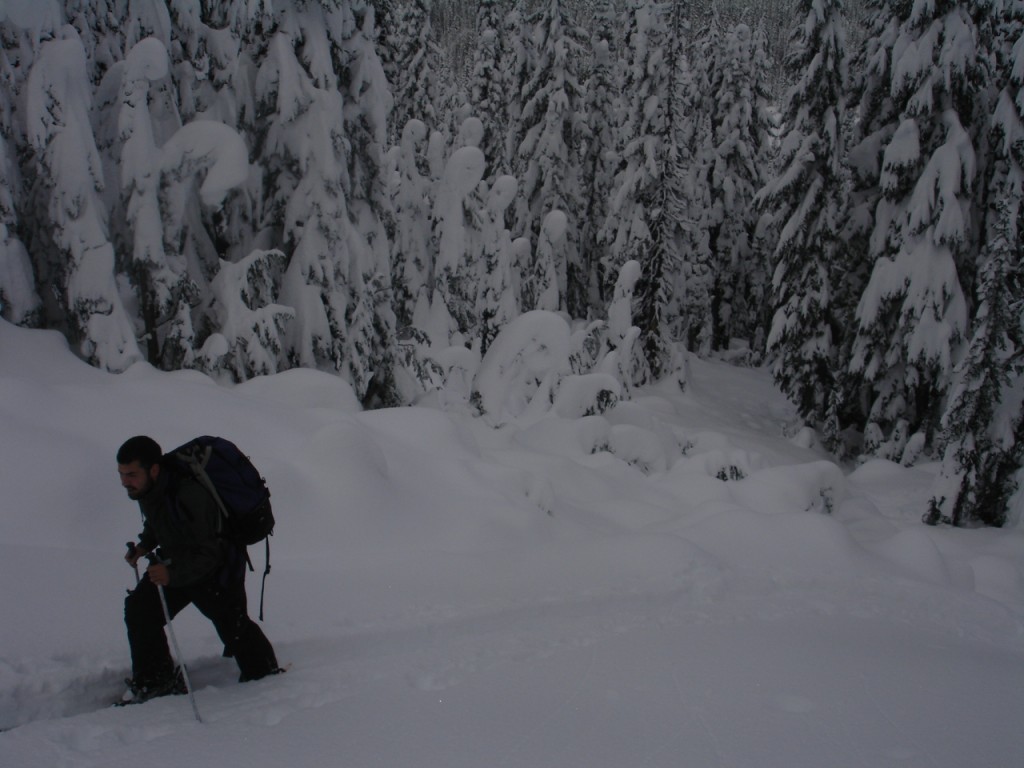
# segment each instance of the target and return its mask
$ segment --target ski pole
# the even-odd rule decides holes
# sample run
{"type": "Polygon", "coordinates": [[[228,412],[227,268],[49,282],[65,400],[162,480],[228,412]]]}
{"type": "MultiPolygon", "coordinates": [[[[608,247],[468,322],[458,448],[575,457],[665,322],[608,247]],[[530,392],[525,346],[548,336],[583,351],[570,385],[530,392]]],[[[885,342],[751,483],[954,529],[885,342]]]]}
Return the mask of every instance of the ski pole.
{"type": "MultiPolygon", "coordinates": [[[[137,560],[132,565],[135,573],[136,581],[136,586],[138,586],[140,579],[140,575],[138,567],[137,560]]],[[[134,542],[127,542],[126,546],[129,552],[129,555],[134,555],[135,550],[135,546],[134,542]]]]}
{"type": "MultiPolygon", "coordinates": [[[[163,587],[162,585],[156,585],[160,599],[168,632],[174,651],[177,663],[181,670],[196,721],[200,723],[203,722],[199,713],[194,694],[186,666],[183,661],[179,646],[176,639],[163,587]]],[[[169,565],[170,561],[164,561],[154,552],[149,557],[159,563],[169,565]]]]}

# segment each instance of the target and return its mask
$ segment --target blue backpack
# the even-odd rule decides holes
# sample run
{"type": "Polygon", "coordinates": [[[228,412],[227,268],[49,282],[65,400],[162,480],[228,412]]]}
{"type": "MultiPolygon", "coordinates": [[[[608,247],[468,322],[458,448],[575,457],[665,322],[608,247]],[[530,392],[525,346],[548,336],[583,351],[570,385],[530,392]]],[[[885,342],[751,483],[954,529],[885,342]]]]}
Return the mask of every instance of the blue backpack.
{"type": "MultiPolygon", "coordinates": [[[[191,476],[210,492],[221,511],[221,537],[242,549],[262,541],[266,541],[266,563],[261,590],[260,619],[263,620],[263,598],[266,576],[270,573],[269,552],[269,538],[273,533],[275,522],[270,501],[270,492],[263,477],[248,458],[234,443],[221,437],[200,436],[169,452],[163,461],[172,471],[191,476]]],[[[246,561],[250,570],[254,569],[246,551],[246,561]]]]}

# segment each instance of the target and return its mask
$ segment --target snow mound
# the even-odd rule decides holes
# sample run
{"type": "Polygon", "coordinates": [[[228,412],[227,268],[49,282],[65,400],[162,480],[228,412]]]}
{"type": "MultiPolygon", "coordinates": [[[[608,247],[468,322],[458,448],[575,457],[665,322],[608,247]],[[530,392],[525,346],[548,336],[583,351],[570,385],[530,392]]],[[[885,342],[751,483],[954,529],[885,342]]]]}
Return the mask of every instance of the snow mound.
{"type": "Polygon", "coordinates": [[[282,404],[286,403],[298,408],[323,408],[338,412],[356,412],[361,410],[361,406],[350,384],[338,376],[309,369],[292,369],[272,376],[257,377],[237,385],[237,391],[243,394],[273,400],[282,404]]]}

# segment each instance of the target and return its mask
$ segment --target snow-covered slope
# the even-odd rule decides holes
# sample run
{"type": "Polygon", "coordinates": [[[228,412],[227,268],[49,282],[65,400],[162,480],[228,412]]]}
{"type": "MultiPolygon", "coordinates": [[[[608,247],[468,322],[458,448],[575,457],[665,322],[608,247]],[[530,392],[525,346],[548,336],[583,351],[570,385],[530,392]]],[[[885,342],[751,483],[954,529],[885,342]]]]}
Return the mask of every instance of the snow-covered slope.
{"type": "MultiPolygon", "coordinates": [[[[6,767],[107,766],[143,759],[148,766],[567,767],[705,766],[843,768],[1017,766],[1024,751],[1020,701],[1024,683],[1024,549],[1021,531],[932,529],[918,522],[934,480],[929,468],[908,469],[877,461],[844,473],[800,436],[783,436],[793,414],[764,373],[692,360],[687,394],[657,387],[599,417],[529,416],[496,429],[460,413],[421,408],[361,413],[346,385],[326,374],[297,370],[227,389],[193,373],[165,374],[141,364],[116,377],[79,363],[55,333],[20,330],[0,321],[0,764],[6,767]],[[139,514],[118,485],[113,454],[126,436],[149,433],[168,448],[202,432],[238,441],[270,480],[279,524],[272,548],[265,629],[291,670],[282,676],[239,686],[210,626],[191,609],[174,622],[204,720],[197,724],[184,697],[123,709],[104,708],[129,670],[121,617],[122,596],[135,577],[122,560],[123,544],[138,532],[139,514]]],[[[258,569],[263,548],[251,549],[258,569]]]]}

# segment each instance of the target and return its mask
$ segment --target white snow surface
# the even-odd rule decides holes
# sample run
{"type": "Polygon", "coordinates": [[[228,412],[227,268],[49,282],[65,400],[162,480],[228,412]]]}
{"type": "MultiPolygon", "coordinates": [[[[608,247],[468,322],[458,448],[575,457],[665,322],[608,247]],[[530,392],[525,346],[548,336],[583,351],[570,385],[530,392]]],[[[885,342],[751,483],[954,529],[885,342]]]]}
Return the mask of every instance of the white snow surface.
{"type": "MultiPolygon", "coordinates": [[[[76,360],[57,333],[25,330],[0,322],[0,766],[112,766],[143,759],[148,768],[189,765],[495,768],[602,767],[868,768],[1018,766],[1024,753],[1024,589],[1022,531],[928,529],[919,522],[938,470],[877,461],[843,469],[784,432],[794,415],[765,372],[693,360],[686,394],[667,386],[646,389],[602,414],[567,418],[554,408],[494,427],[465,413],[420,407],[360,413],[348,387],[329,374],[295,371],[228,388],[194,372],[164,373],[140,363],[115,376],[76,360]],[[222,658],[212,627],[191,608],[174,621],[204,722],[196,722],[185,696],[160,699],[135,708],[109,708],[129,669],[121,602],[134,577],[121,552],[139,530],[138,510],[119,487],[113,455],[125,437],[147,432],[169,448],[201,433],[227,436],[248,451],[271,485],[277,517],[264,628],[289,672],[254,683],[237,684],[234,662],[222,658]]],[[[258,597],[259,578],[249,577],[250,601],[258,597]]],[[[259,571],[263,547],[251,548],[259,571]]]]}

